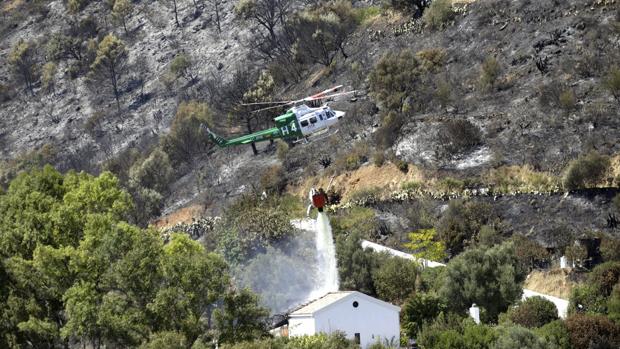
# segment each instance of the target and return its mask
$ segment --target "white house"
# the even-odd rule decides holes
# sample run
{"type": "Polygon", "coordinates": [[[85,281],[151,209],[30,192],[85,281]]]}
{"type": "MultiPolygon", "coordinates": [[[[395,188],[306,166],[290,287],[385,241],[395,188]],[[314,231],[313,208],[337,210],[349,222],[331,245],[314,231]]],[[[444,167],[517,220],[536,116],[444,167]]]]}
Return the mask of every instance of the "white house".
{"type": "Polygon", "coordinates": [[[327,334],[337,331],[344,332],[347,336],[360,344],[362,348],[366,348],[370,345],[379,341],[380,343],[390,342],[398,346],[400,335],[399,313],[401,309],[396,306],[356,291],[341,291],[330,293],[290,313],[288,323],[288,336],[314,335],[322,332],[327,334]]]}

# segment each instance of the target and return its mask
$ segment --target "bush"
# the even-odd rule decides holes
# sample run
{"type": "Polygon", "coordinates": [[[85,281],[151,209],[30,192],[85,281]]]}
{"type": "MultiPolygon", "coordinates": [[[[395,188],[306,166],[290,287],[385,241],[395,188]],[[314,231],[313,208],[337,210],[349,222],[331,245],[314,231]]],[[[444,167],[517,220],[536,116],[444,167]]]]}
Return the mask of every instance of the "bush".
{"type": "Polygon", "coordinates": [[[608,237],[604,237],[601,241],[600,250],[603,261],[607,262],[610,261],[615,261],[620,262],[620,239],[612,238],[608,237]]]}
{"type": "Polygon", "coordinates": [[[550,301],[538,296],[531,297],[521,302],[515,307],[510,308],[506,314],[506,318],[511,322],[515,324],[529,328],[533,328],[540,327],[550,322],[558,319],[558,312],[556,306],[550,301]]]}
{"type": "Polygon", "coordinates": [[[575,93],[572,89],[567,89],[562,92],[561,93],[559,97],[559,106],[566,112],[570,112],[570,111],[575,109],[577,100],[575,93]]]}
{"type": "Polygon", "coordinates": [[[277,158],[281,161],[285,160],[289,150],[289,145],[284,141],[280,139],[276,140],[276,154],[277,158]]]}
{"type": "Polygon", "coordinates": [[[211,112],[206,104],[194,101],[183,102],[178,106],[176,114],[171,126],[170,133],[162,140],[162,148],[168,155],[171,161],[176,164],[183,163],[191,163],[195,156],[205,152],[209,147],[208,138],[201,129],[201,124],[209,124],[212,120],[212,116],[211,112]]]}
{"type": "Polygon", "coordinates": [[[377,187],[370,187],[356,190],[352,192],[349,196],[349,202],[351,202],[360,205],[367,205],[365,204],[376,202],[380,197],[381,192],[382,192],[381,188],[377,187]]]}
{"type": "Polygon", "coordinates": [[[377,167],[381,167],[384,165],[385,161],[385,156],[384,152],[380,151],[375,151],[373,154],[372,158],[373,164],[377,167]]]}
{"type": "Polygon", "coordinates": [[[398,112],[403,111],[405,100],[409,97],[415,101],[418,100],[416,93],[419,89],[420,79],[422,68],[420,63],[411,50],[403,50],[399,52],[391,52],[383,56],[374,67],[368,78],[370,86],[369,87],[371,95],[388,110],[398,112]]]}
{"type": "Polygon", "coordinates": [[[591,272],[588,277],[588,284],[597,287],[597,288],[602,296],[607,297],[610,295],[613,288],[620,280],[620,262],[606,262],[595,267],[591,272]]]}
{"type": "Polygon", "coordinates": [[[409,165],[406,161],[399,159],[395,161],[395,163],[396,167],[402,172],[406,174],[407,173],[409,169],[409,165]]]}
{"type": "Polygon", "coordinates": [[[279,194],[285,189],[287,182],[285,173],[283,167],[280,165],[275,165],[268,168],[263,174],[260,181],[262,188],[269,192],[279,194]]]}
{"type": "Polygon", "coordinates": [[[390,148],[396,141],[401,129],[405,122],[405,120],[402,114],[391,111],[384,115],[382,119],[381,127],[375,131],[374,137],[377,144],[377,146],[380,150],[384,150],[390,148]]]}
{"type": "Polygon", "coordinates": [[[492,90],[495,86],[495,84],[501,72],[501,67],[499,63],[496,58],[492,56],[488,56],[482,64],[480,72],[480,86],[484,89],[492,90]]]}
{"type": "Polygon", "coordinates": [[[465,246],[469,245],[476,241],[477,235],[481,227],[490,223],[496,218],[491,205],[485,203],[472,201],[453,200],[449,202],[447,210],[444,211],[443,215],[435,227],[436,229],[438,238],[445,243],[450,255],[454,256],[462,252],[465,246]]]}
{"type": "Polygon", "coordinates": [[[556,320],[551,322],[550,322],[541,327],[534,330],[534,332],[546,343],[546,348],[563,349],[571,349],[570,344],[570,340],[568,330],[566,326],[564,321],[560,320],[556,320]]]}
{"type": "Polygon", "coordinates": [[[565,172],[563,179],[563,185],[567,190],[571,190],[595,186],[599,184],[604,180],[611,163],[609,157],[597,153],[593,151],[570,162],[565,172]]]}
{"type": "Polygon", "coordinates": [[[482,134],[479,128],[470,121],[461,119],[451,120],[442,123],[438,131],[437,138],[438,147],[437,152],[439,158],[448,158],[465,153],[482,143],[482,134]]]}
{"type": "Polygon", "coordinates": [[[571,344],[574,349],[607,348],[618,348],[620,345],[620,325],[615,324],[605,316],[599,315],[576,314],[571,316],[566,319],[566,326],[568,330],[571,344]]]}
{"type": "Polygon", "coordinates": [[[439,69],[445,65],[446,57],[447,55],[445,50],[441,48],[431,48],[429,49],[422,50],[416,53],[416,58],[418,58],[423,67],[426,71],[435,72],[439,71],[439,69]]]}
{"type": "Polygon", "coordinates": [[[603,85],[612,95],[620,104],[620,67],[615,66],[611,68],[607,74],[607,77],[603,80],[603,85]]]}
{"type": "MultiPolygon", "coordinates": [[[[550,263],[551,255],[547,250],[536,241],[520,235],[514,235],[512,239],[515,244],[515,255],[524,269],[530,271],[535,268],[544,268],[550,263]]],[[[524,326],[529,327],[523,324],[520,324],[524,326]]]]}
{"type": "Polygon", "coordinates": [[[454,10],[452,6],[452,0],[433,0],[428,8],[424,12],[423,19],[426,25],[430,27],[435,29],[443,27],[447,22],[453,19],[455,14],[454,10]]]}
{"type": "Polygon", "coordinates": [[[130,169],[129,174],[130,180],[140,186],[154,190],[160,193],[166,193],[173,176],[173,170],[168,155],[157,147],[143,162],[137,163],[130,169]]]}
{"type": "Polygon", "coordinates": [[[538,349],[547,349],[544,342],[531,330],[518,326],[509,326],[507,327],[500,327],[498,330],[498,341],[491,347],[494,349],[515,349],[519,348],[538,349]]]}

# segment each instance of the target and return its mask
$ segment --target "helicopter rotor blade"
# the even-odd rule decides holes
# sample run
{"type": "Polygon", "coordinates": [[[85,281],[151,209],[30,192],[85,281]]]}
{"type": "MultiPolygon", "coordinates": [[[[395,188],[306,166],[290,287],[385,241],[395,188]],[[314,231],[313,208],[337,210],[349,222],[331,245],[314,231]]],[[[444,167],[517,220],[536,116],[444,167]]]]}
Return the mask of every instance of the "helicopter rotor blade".
{"type": "Polygon", "coordinates": [[[344,85],[337,85],[337,86],[327,89],[323,91],[310,96],[304,98],[316,98],[321,96],[335,91],[342,87],[344,85]]]}
{"type": "Polygon", "coordinates": [[[286,104],[292,102],[290,101],[271,101],[269,102],[260,102],[242,103],[238,104],[241,105],[246,106],[259,105],[278,104],[286,104]]]}
{"type": "Polygon", "coordinates": [[[257,113],[262,111],[274,109],[283,107],[287,105],[293,104],[293,102],[290,102],[290,103],[267,107],[258,109],[250,112],[251,113],[257,113]]]}
{"type": "Polygon", "coordinates": [[[326,99],[341,96],[351,94],[352,94],[358,91],[354,90],[354,91],[343,92],[329,95],[316,97],[311,98],[307,98],[302,101],[310,101],[326,99]]]}

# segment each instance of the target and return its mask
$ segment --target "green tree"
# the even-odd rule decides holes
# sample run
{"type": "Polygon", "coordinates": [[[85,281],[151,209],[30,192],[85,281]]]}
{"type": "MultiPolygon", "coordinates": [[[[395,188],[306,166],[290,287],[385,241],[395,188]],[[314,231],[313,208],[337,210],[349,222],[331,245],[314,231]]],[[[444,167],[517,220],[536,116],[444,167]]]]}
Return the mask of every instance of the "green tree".
{"type": "Polygon", "coordinates": [[[535,296],[522,301],[516,306],[509,309],[506,314],[506,318],[513,323],[528,328],[533,328],[540,327],[550,322],[558,319],[558,312],[554,303],[539,296],[535,296]]]}
{"type": "Polygon", "coordinates": [[[114,0],[114,4],[112,8],[112,15],[114,19],[122,24],[124,29],[125,33],[128,34],[127,23],[128,18],[132,15],[134,9],[132,4],[130,0],[114,0]]]}
{"type": "Polygon", "coordinates": [[[142,163],[138,163],[130,169],[130,180],[138,184],[143,187],[155,190],[160,193],[166,193],[171,180],[172,180],[173,170],[167,153],[158,148],[156,148],[142,163]]]}
{"type": "Polygon", "coordinates": [[[418,333],[422,328],[423,324],[432,320],[438,316],[446,307],[444,303],[436,294],[431,292],[427,293],[418,292],[409,297],[403,305],[401,314],[402,318],[402,326],[406,333],[411,338],[416,338],[418,333]]]}
{"type": "Polygon", "coordinates": [[[399,112],[403,111],[406,99],[411,96],[414,99],[418,99],[416,93],[421,81],[421,64],[411,50],[404,50],[396,53],[388,53],[380,59],[371,72],[368,78],[370,86],[370,94],[387,109],[399,112]]]}
{"type": "Polygon", "coordinates": [[[514,253],[514,245],[510,242],[488,249],[477,248],[466,251],[452,260],[448,263],[444,283],[440,291],[440,296],[450,300],[449,306],[453,311],[464,312],[474,303],[480,305],[485,311],[489,321],[495,321],[498,315],[519,299],[522,293],[521,283],[525,278],[525,271],[521,269],[514,253]]]}
{"type": "Polygon", "coordinates": [[[174,164],[184,163],[193,164],[193,160],[196,156],[205,152],[210,147],[207,138],[201,129],[201,125],[212,123],[212,115],[210,110],[206,104],[195,101],[183,102],[178,106],[175,117],[171,126],[170,133],[162,140],[162,149],[168,154],[170,161],[174,164]]]}
{"type": "Polygon", "coordinates": [[[372,276],[373,282],[379,298],[386,301],[397,304],[402,304],[408,297],[414,293],[416,278],[418,274],[418,267],[416,263],[408,260],[396,257],[389,257],[376,269],[372,276]]]}
{"type": "Polygon", "coordinates": [[[443,261],[447,256],[444,243],[440,241],[436,241],[435,237],[436,233],[435,229],[422,229],[408,234],[410,242],[404,244],[405,247],[413,251],[415,257],[432,261],[443,261]]]}
{"type": "Polygon", "coordinates": [[[112,34],[107,34],[98,45],[94,62],[90,65],[91,73],[91,79],[102,82],[107,81],[111,89],[117,105],[117,109],[120,111],[121,82],[127,67],[127,51],[124,42],[112,34]]]}
{"type": "Polygon", "coordinates": [[[477,240],[478,233],[483,226],[490,224],[495,220],[495,215],[492,208],[489,204],[475,201],[453,200],[449,202],[447,210],[443,214],[436,226],[437,238],[444,243],[451,256],[454,256],[463,251],[466,246],[471,244],[477,240]]]}
{"type": "Polygon", "coordinates": [[[187,340],[183,334],[178,332],[170,331],[164,331],[160,332],[154,333],[150,336],[149,341],[142,344],[138,349],[171,349],[188,348],[187,340]]]}
{"type": "Polygon", "coordinates": [[[269,314],[267,310],[259,305],[258,297],[246,288],[236,292],[232,291],[227,293],[224,297],[222,309],[217,309],[215,313],[215,318],[216,326],[219,332],[219,340],[223,343],[233,343],[265,337],[267,334],[265,322],[266,318],[269,314]]]}
{"type": "Polygon", "coordinates": [[[376,253],[369,249],[363,249],[361,246],[360,234],[353,233],[348,236],[342,236],[336,239],[336,253],[340,284],[341,289],[348,289],[357,290],[361,292],[376,297],[377,293],[373,280],[373,274],[378,265],[379,260],[376,253]]]}
{"type": "Polygon", "coordinates": [[[35,43],[30,41],[19,40],[13,47],[9,54],[8,61],[15,79],[24,84],[30,93],[34,94],[34,86],[39,78],[40,65],[37,51],[37,47],[35,43]]]}

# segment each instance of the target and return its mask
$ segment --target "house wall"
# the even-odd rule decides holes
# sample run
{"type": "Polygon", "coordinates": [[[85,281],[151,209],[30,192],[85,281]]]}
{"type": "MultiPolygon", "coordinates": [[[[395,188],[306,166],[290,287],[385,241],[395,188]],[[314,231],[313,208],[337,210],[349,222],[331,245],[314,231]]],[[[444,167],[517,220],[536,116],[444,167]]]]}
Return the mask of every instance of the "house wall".
{"type": "Polygon", "coordinates": [[[346,333],[347,337],[353,339],[355,333],[360,333],[360,343],[362,348],[366,348],[370,345],[378,341],[384,343],[384,339],[391,340],[398,346],[400,336],[399,325],[399,315],[398,311],[388,308],[356,295],[353,295],[340,302],[321,311],[315,313],[316,325],[315,332],[331,333],[337,331],[342,331],[346,333]],[[353,307],[353,301],[358,301],[358,308],[353,307]]]}
{"type": "Polygon", "coordinates": [[[289,320],[288,331],[288,335],[292,337],[296,336],[311,335],[315,334],[315,319],[309,315],[304,317],[290,317],[289,320]]]}

